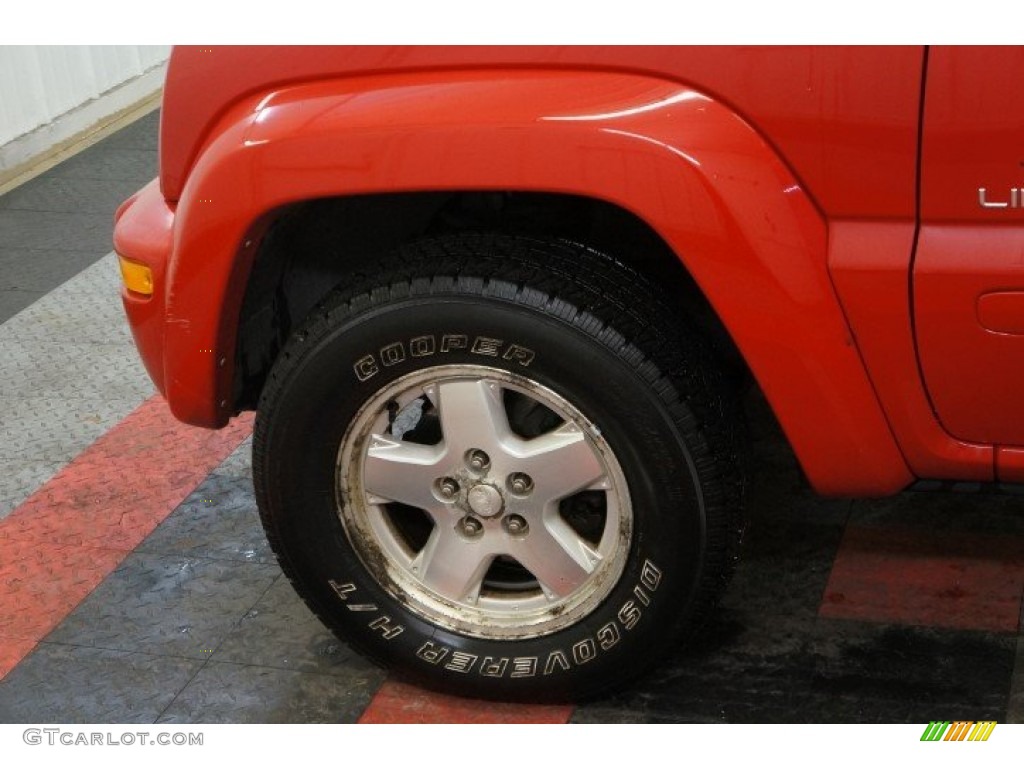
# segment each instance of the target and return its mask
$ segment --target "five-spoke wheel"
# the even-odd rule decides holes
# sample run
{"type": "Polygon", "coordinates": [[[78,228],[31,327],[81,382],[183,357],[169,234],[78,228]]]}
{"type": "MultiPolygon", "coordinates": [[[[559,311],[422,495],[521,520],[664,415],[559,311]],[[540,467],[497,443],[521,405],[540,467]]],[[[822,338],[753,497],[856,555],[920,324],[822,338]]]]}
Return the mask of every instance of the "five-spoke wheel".
{"type": "Polygon", "coordinates": [[[608,593],[623,570],[632,530],[630,499],[621,467],[597,426],[553,391],[524,377],[481,366],[444,366],[415,372],[384,387],[367,404],[344,436],[338,460],[340,515],[350,539],[367,567],[387,569],[387,582],[407,598],[409,607],[439,625],[480,637],[529,637],[553,632],[592,610],[608,593]]]}

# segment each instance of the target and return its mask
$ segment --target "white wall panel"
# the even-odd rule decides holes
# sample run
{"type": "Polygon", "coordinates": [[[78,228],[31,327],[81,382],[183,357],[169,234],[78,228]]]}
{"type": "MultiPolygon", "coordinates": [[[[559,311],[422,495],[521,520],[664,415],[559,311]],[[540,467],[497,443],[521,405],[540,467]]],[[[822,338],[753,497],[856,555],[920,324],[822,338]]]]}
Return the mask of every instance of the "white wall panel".
{"type": "Polygon", "coordinates": [[[135,78],[165,61],[169,53],[170,46],[0,46],[0,146],[49,123],[114,88],[135,78]]]}

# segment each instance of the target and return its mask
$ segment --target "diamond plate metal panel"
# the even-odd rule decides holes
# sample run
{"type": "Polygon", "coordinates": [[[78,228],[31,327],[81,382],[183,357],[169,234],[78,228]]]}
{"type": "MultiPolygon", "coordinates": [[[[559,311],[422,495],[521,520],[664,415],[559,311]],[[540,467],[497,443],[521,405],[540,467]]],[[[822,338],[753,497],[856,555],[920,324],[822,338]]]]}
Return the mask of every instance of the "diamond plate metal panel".
{"type": "Polygon", "coordinates": [[[184,426],[174,420],[161,400],[154,398],[140,407],[71,462],[0,524],[0,539],[32,539],[40,542],[134,549],[171,511],[239,440],[249,432],[251,419],[239,418],[222,431],[210,431],[184,426]]]}
{"type": "Polygon", "coordinates": [[[126,192],[133,184],[118,180],[102,179],[70,179],[43,175],[18,187],[0,198],[0,210],[41,211],[75,213],[92,213],[109,216],[133,190],[126,192]]]}
{"type": "Polygon", "coordinates": [[[129,414],[153,389],[139,361],[117,300],[118,280],[115,258],[110,254],[0,326],[0,353],[4,374],[0,379],[0,470],[0,518],[5,516],[86,446],[129,414]],[[45,461],[47,465],[25,463],[30,459],[45,461]]]}
{"type": "MultiPolygon", "coordinates": [[[[88,342],[131,345],[132,341],[119,297],[120,280],[116,257],[109,253],[88,268],[82,271],[69,281],[52,290],[45,298],[27,309],[0,328],[0,339],[35,339],[46,341],[83,343],[88,342]]],[[[73,387],[73,382],[69,382],[69,389],[73,387]]]]}
{"type": "Polygon", "coordinates": [[[48,637],[50,641],[85,646],[205,659],[213,652],[280,574],[276,566],[141,554],[132,554],[48,637]]]}
{"type": "Polygon", "coordinates": [[[0,248],[75,250],[89,250],[100,254],[109,250],[113,231],[112,216],[107,214],[36,211],[0,210],[0,248]]]}
{"type": "Polygon", "coordinates": [[[396,724],[443,724],[448,723],[471,724],[484,723],[507,724],[560,724],[568,722],[574,708],[569,705],[539,705],[482,701],[451,696],[423,690],[412,685],[394,680],[388,680],[381,687],[359,721],[363,723],[396,724]]]}
{"type": "Polygon", "coordinates": [[[75,397],[0,397],[0,461],[8,460],[14,462],[28,460],[51,462],[61,466],[83,450],[139,405],[139,399],[90,399],[75,397]],[[49,422],[50,429],[40,429],[40,422],[49,422]]]}
{"type": "Polygon", "coordinates": [[[4,540],[0,565],[0,636],[39,640],[100,583],[124,554],[113,550],[59,545],[40,547],[37,541],[27,540],[4,540]]]}
{"type": "Polygon", "coordinates": [[[153,723],[202,665],[202,661],[179,658],[41,643],[34,652],[0,683],[0,723],[153,723]]]}
{"type": "Polygon", "coordinates": [[[17,287],[0,290],[0,322],[24,310],[25,308],[41,298],[43,294],[39,291],[27,290],[22,290],[17,287]]]}
{"type": "Polygon", "coordinates": [[[63,463],[38,460],[0,459],[0,464],[3,470],[0,474],[0,520],[5,517],[62,468],[63,463]]]}
{"type": "Polygon", "coordinates": [[[71,179],[113,179],[134,182],[138,188],[150,181],[157,173],[157,152],[153,150],[126,148],[106,145],[97,145],[57,165],[50,173],[55,177],[71,179]]]}
{"type": "Polygon", "coordinates": [[[213,474],[200,484],[178,508],[138,547],[135,551],[259,563],[276,563],[261,525],[250,480],[213,474]]]}
{"type": "Polygon", "coordinates": [[[210,661],[175,699],[158,722],[163,723],[352,723],[356,721],[383,679],[383,672],[376,670],[352,670],[349,674],[321,675],[246,665],[222,663],[210,661]]]}
{"type": "Polygon", "coordinates": [[[238,625],[216,650],[213,659],[219,662],[230,662],[325,674],[348,675],[354,670],[370,670],[375,668],[356,654],[327,630],[297,595],[286,578],[282,576],[273,585],[241,619],[238,625]]]}
{"type": "Polygon", "coordinates": [[[719,616],[705,631],[695,646],[666,660],[629,690],[578,706],[572,722],[727,722],[760,723],[815,722],[926,723],[947,711],[965,719],[1004,719],[1015,638],[999,635],[918,627],[899,627],[817,619],[786,620],[728,612],[719,616]]]}
{"type": "Polygon", "coordinates": [[[247,479],[251,483],[252,475],[251,462],[252,438],[250,437],[243,441],[238,448],[214,471],[217,475],[247,479]]]}
{"type": "MultiPolygon", "coordinates": [[[[155,110],[135,121],[104,141],[103,146],[115,149],[130,149],[158,151],[158,135],[160,116],[160,110],[155,110]]],[[[154,176],[157,171],[154,167],[154,176]]]]}
{"type": "Polygon", "coordinates": [[[102,255],[89,251],[41,250],[17,249],[0,249],[0,290],[15,289],[38,291],[44,294],[96,262],[102,255]]]}
{"type": "Polygon", "coordinates": [[[153,384],[147,379],[137,375],[141,368],[137,353],[126,344],[110,344],[45,341],[35,339],[0,340],[0,355],[5,361],[5,377],[0,387],[0,396],[9,398],[60,397],[67,395],[70,387],[76,398],[100,401],[105,399],[142,401],[154,393],[153,384]]]}

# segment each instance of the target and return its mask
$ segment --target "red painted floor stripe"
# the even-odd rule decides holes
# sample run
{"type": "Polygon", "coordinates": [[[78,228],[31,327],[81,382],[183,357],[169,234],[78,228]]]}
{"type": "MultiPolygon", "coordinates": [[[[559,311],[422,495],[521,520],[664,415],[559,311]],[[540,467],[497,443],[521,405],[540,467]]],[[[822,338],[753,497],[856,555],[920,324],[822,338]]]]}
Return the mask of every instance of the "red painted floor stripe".
{"type": "Polygon", "coordinates": [[[162,398],[152,397],[97,440],[0,523],[0,680],[19,662],[157,527],[186,496],[244,440],[251,430],[251,414],[237,419],[224,429],[216,432],[183,425],[174,419],[162,398]]]}
{"type": "Polygon", "coordinates": [[[0,636],[0,681],[36,646],[36,641],[22,638],[8,638],[0,636]]]}
{"type": "Polygon", "coordinates": [[[897,529],[848,526],[834,563],[819,614],[825,617],[917,625],[1016,633],[1018,627],[1024,583],[1024,541],[1019,537],[956,533],[930,533],[897,529]]]}
{"type": "Polygon", "coordinates": [[[533,705],[487,702],[479,700],[467,699],[430,692],[411,685],[388,679],[377,692],[359,720],[362,724],[470,724],[474,723],[515,724],[563,724],[568,722],[573,712],[573,706],[551,705],[533,705]]]}

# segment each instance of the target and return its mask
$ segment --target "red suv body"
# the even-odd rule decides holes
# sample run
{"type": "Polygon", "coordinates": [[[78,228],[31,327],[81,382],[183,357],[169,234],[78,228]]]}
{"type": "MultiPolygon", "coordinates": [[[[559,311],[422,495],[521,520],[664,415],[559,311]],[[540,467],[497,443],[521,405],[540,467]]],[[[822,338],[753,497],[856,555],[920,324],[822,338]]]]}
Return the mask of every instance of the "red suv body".
{"type": "MultiPolygon", "coordinates": [[[[397,309],[421,279],[468,276],[561,295],[551,282],[575,283],[571,266],[542,278],[543,266],[603,255],[639,281],[615,306],[658,306],[635,321],[612,322],[599,301],[633,278],[580,281],[564,300],[616,329],[674,383],[684,380],[686,365],[659,361],[657,347],[697,337],[693,368],[721,375],[700,391],[728,392],[737,371],[748,371],[764,393],[812,486],[825,495],[883,495],[922,479],[1024,481],[1024,174],[1024,106],[1016,82],[1024,50],[1003,48],[665,48],[661,47],[175,48],[167,77],[161,128],[160,177],[119,210],[115,246],[127,266],[146,275],[123,293],[128,317],[148,370],[178,419],[216,429],[241,410],[288,411],[280,401],[312,396],[282,354],[304,359],[295,334],[327,343],[363,316],[357,299],[330,299],[358,284],[374,304],[374,276],[394,293],[380,313],[397,309]],[[529,277],[494,266],[481,250],[531,262],[529,277]],[[517,255],[517,237],[547,244],[531,257],[517,255]],[[335,329],[325,303],[348,313],[335,329]],[[663,341],[640,341],[656,325],[663,341]],[[577,256],[554,253],[568,242],[577,256]]],[[[652,426],[609,441],[578,388],[550,372],[531,379],[534,349],[494,319],[494,332],[416,332],[417,321],[367,330],[364,353],[340,362],[354,386],[379,385],[435,369],[441,389],[468,393],[467,376],[528,398],[581,429],[594,456],[614,455],[622,469],[602,463],[608,487],[619,477],[628,494],[599,501],[601,519],[632,531],[618,543],[631,554],[602,577],[614,588],[585,587],[603,565],[562,594],[528,565],[512,589],[489,569],[474,594],[512,592],[492,609],[415,574],[439,534],[420,542],[374,526],[388,503],[426,509],[429,527],[444,528],[438,513],[395,492],[362,499],[366,514],[344,511],[361,490],[348,484],[342,460],[360,463],[359,482],[373,483],[374,444],[345,448],[362,412],[356,404],[332,437],[334,523],[374,588],[410,613],[404,625],[399,607],[348,627],[357,579],[307,571],[301,533],[288,534],[277,495],[289,481],[257,468],[260,505],[285,566],[315,609],[354,643],[426,681],[481,695],[577,695],[616,680],[614,654],[631,633],[630,610],[646,608],[668,567],[637,550],[641,535],[660,535],[637,488],[652,483],[670,497],[674,491],[630,470],[630,444],[673,455],[652,426]],[[419,621],[452,634],[394,653],[388,631],[419,621]],[[537,620],[523,632],[506,616],[538,606],[537,591],[573,621],[537,620]],[[475,683],[462,686],[448,662],[477,642],[475,683]],[[613,660],[590,680],[561,668],[583,669],[591,653],[613,660]],[[502,688],[488,687],[483,658],[501,667],[502,688]],[[454,353],[478,354],[446,368],[445,339],[454,353]],[[485,361],[527,382],[472,367],[485,361]],[[616,587],[640,590],[626,605],[616,587]],[[419,357],[434,366],[402,368],[419,357]]],[[[436,503],[455,505],[465,548],[505,536],[486,562],[514,560],[517,525],[555,529],[551,499],[512,522],[514,472],[496,479],[468,464],[435,472],[436,503]]],[[[654,627],[691,626],[715,591],[700,585],[727,572],[735,546],[713,556],[709,479],[700,477],[700,454],[664,401],[666,434],[683,434],[675,468],[695,494],[696,545],[671,618],[649,620],[654,627]]],[[[442,411],[439,445],[454,444],[454,428],[426,383],[419,408],[442,411]]],[[[715,394],[715,408],[690,408],[708,435],[731,395],[715,394]]],[[[615,562],[614,545],[580,533],[599,562],[615,562]]],[[[470,299],[438,289],[424,293],[443,305],[470,299]]],[[[495,437],[502,457],[529,453],[495,437]]],[[[674,384],[685,407],[704,398],[674,384]]],[[[404,408],[404,389],[380,389],[404,408]]],[[[732,451],[708,438],[711,454],[732,451]]],[[[376,403],[372,386],[357,402],[376,403]]]]}

